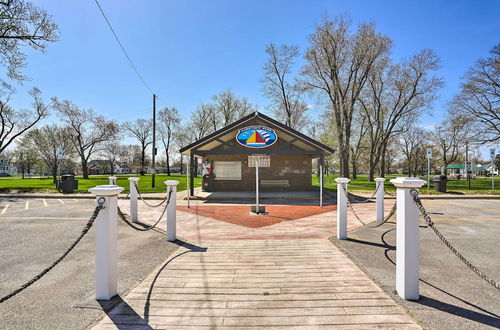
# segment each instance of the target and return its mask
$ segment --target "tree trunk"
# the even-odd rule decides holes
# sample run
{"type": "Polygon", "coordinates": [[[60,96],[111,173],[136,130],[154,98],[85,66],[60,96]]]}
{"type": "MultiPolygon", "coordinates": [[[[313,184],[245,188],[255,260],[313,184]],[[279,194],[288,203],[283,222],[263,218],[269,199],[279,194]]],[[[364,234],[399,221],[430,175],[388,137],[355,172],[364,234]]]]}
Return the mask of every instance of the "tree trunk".
{"type": "Polygon", "coordinates": [[[57,170],[58,166],[56,165],[52,167],[52,172],[53,182],[56,183],[57,179],[57,170]]]}
{"type": "Polygon", "coordinates": [[[145,175],[144,169],[145,165],[145,154],[146,148],[143,143],[142,147],[141,156],[141,164],[140,175],[143,176],[145,175]]]}
{"type": "Polygon", "coordinates": [[[380,177],[384,178],[385,177],[386,167],[386,146],[385,144],[382,148],[382,150],[380,162],[380,177]]]}
{"type": "Polygon", "coordinates": [[[352,162],[352,177],[353,179],[357,179],[357,162],[355,158],[356,157],[353,157],[352,162]]]}
{"type": "Polygon", "coordinates": [[[89,179],[88,165],[86,160],[82,158],[82,167],[83,179],[89,179]]]}
{"type": "Polygon", "coordinates": [[[180,154],[180,173],[182,176],[183,172],[183,156],[184,155],[180,154]]]}

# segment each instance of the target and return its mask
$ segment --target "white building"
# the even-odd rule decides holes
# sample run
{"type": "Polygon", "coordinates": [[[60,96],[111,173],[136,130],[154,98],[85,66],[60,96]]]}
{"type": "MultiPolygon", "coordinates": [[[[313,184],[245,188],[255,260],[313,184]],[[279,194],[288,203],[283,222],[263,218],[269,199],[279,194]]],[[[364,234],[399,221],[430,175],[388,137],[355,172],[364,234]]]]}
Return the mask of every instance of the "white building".
{"type": "Polygon", "coordinates": [[[4,157],[0,157],[0,176],[4,176],[8,175],[11,176],[17,174],[17,168],[12,165],[9,160],[4,157]]]}

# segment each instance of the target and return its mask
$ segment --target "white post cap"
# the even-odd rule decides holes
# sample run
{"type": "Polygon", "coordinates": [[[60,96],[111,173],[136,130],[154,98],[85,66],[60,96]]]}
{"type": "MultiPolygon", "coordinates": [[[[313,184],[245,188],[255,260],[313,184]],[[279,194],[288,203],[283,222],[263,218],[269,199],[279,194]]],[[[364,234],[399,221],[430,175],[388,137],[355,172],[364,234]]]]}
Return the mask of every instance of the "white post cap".
{"type": "Polygon", "coordinates": [[[426,182],[426,181],[413,177],[399,177],[394,179],[390,180],[391,183],[398,188],[419,188],[423,186],[426,182]]]}
{"type": "Polygon", "coordinates": [[[349,178],[338,178],[334,180],[338,183],[339,183],[343,184],[348,183],[351,181],[349,178]]]}
{"type": "Polygon", "coordinates": [[[123,187],[112,185],[99,185],[97,186],[89,189],[89,192],[96,196],[115,196],[122,192],[124,189],[123,187]]]}
{"type": "Polygon", "coordinates": [[[165,183],[165,184],[169,186],[177,186],[179,183],[179,181],[175,180],[168,180],[163,182],[165,183]]]}
{"type": "Polygon", "coordinates": [[[383,182],[387,179],[383,178],[375,178],[374,180],[377,182],[383,182]]]}
{"type": "Polygon", "coordinates": [[[141,179],[138,177],[130,177],[127,179],[131,182],[137,182],[141,179]]]}

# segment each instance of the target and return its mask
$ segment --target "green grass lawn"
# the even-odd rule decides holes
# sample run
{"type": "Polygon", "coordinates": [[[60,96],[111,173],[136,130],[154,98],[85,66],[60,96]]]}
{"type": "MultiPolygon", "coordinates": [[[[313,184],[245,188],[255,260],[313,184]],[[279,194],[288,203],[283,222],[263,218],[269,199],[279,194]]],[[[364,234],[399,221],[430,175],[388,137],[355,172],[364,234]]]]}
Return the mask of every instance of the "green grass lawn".
{"type": "MultiPolygon", "coordinates": [[[[56,190],[52,178],[40,179],[23,179],[19,176],[12,177],[4,177],[0,178],[0,192],[55,192],[56,190]]],[[[149,175],[140,176],[139,185],[139,190],[144,193],[157,192],[166,192],[166,186],[163,181],[170,180],[177,180],[181,183],[176,187],[178,191],[186,190],[186,186],[187,182],[186,175],[181,175],[177,174],[169,176],[165,174],[156,174],[156,188],[151,188],[151,175],[149,175]]],[[[92,176],[88,179],[84,179],[80,176],[77,176],[78,182],[78,190],[75,192],[88,192],[88,189],[92,188],[98,185],[105,185],[109,183],[108,176],[104,175],[105,176],[92,176]]],[[[117,175],[117,184],[125,188],[125,193],[129,192],[129,184],[128,177],[136,175],[117,175]]],[[[195,187],[201,186],[201,175],[197,178],[195,178],[195,187]]]]}
{"type": "MultiPolygon", "coordinates": [[[[500,177],[495,176],[495,191],[491,191],[491,177],[479,177],[471,181],[471,187],[469,191],[467,180],[450,180],[447,184],[447,193],[466,194],[491,194],[500,195],[500,177]]],[[[350,181],[349,191],[372,192],[375,190],[375,182],[368,182],[368,175],[358,175],[357,179],[350,181]]],[[[337,189],[337,185],[334,179],[340,176],[336,175],[327,175],[324,179],[324,186],[326,189],[335,190],[337,189]]],[[[395,191],[395,187],[388,181],[402,175],[386,175],[385,187],[387,191],[395,191]]],[[[421,193],[440,194],[434,191],[434,185],[431,175],[430,189],[428,193],[426,184],[421,189],[421,193]]],[[[312,180],[314,186],[319,186],[319,181],[315,174],[313,175],[312,180]]],[[[421,177],[421,179],[427,181],[427,177],[421,177]]]]}
{"type": "MultiPolygon", "coordinates": [[[[11,177],[0,177],[0,192],[55,192],[56,190],[51,178],[41,179],[23,179],[19,176],[11,177]]],[[[491,177],[481,177],[471,181],[471,189],[468,191],[468,184],[466,180],[462,180],[458,181],[454,180],[448,181],[447,190],[448,193],[464,194],[493,194],[500,195],[500,177],[495,177],[495,182],[496,190],[491,192],[491,177]]],[[[177,180],[180,182],[178,186],[178,191],[186,190],[186,175],[181,175],[177,174],[169,176],[165,174],[156,174],[156,188],[151,188],[151,175],[140,176],[139,187],[140,191],[145,193],[154,192],[166,192],[166,187],[163,182],[167,180],[177,180]]],[[[81,176],[77,177],[79,186],[77,192],[88,192],[88,189],[100,185],[108,184],[108,175],[101,176],[92,176],[88,179],[83,180],[81,176]]],[[[373,192],[375,189],[375,182],[369,182],[367,175],[358,175],[357,180],[352,180],[348,190],[353,191],[373,192]]],[[[336,190],[336,182],[333,180],[339,176],[333,175],[329,175],[324,177],[324,185],[326,189],[336,190]]],[[[125,194],[129,191],[129,184],[128,177],[136,175],[117,175],[118,179],[117,184],[125,188],[125,194]]],[[[389,174],[386,178],[385,186],[388,191],[395,191],[395,187],[388,181],[398,176],[389,174]]],[[[195,187],[201,186],[201,175],[195,178],[195,187]]],[[[319,182],[317,177],[313,174],[312,181],[314,186],[319,186],[319,182]]],[[[431,181],[429,194],[439,194],[433,190],[433,182],[431,181]]],[[[426,184],[421,190],[423,194],[427,192],[426,184]]],[[[426,176],[421,178],[426,181],[426,176]]]]}

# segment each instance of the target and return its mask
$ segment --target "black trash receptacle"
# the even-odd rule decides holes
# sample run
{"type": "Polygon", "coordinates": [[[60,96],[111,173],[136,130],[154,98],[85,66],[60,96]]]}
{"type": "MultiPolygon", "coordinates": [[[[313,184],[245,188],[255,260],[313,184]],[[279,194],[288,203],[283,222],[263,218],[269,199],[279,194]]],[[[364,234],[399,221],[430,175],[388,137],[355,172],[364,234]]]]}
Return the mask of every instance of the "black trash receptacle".
{"type": "Polygon", "coordinates": [[[447,177],[444,175],[437,175],[439,176],[434,176],[433,180],[434,184],[434,188],[436,192],[440,192],[444,193],[446,192],[447,182],[447,177]]]}
{"type": "Polygon", "coordinates": [[[75,187],[75,182],[74,175],[72,174],[63,174],[65,175],[61,175],[61,179],[60,181],[59,188],[62,192],[63,193],[73,193],[73,191],[75,187]]]}
{"type": "Polygon", "coordinates": [[[202,191],[209,192],[213,191],[212,182],[210,175],[206,174],[202,176],[202,191]]]}

